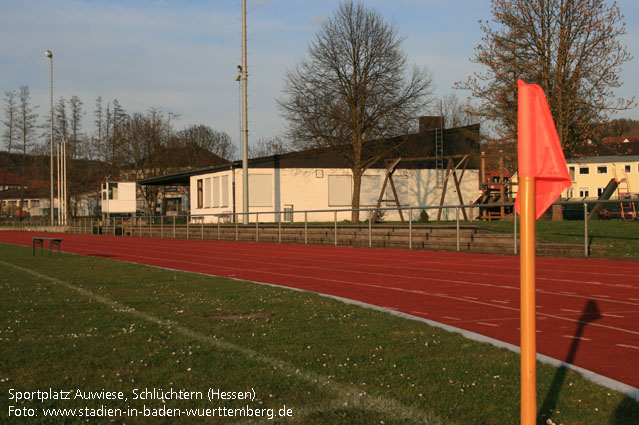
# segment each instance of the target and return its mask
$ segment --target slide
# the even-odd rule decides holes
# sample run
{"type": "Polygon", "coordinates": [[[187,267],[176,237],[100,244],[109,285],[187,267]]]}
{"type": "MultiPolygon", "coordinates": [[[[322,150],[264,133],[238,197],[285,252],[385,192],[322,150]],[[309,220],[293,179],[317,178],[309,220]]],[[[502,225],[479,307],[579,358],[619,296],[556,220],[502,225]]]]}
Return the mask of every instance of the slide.
{"type": "MultiPolygon", "coordinates": [[[[610,199],[610,198],[617,188],[618,184],[617,180],[613,178],[608,184],[601,195],[599,196],[598,200],[603,201],[601,200],[606,200],[610,199]]],[[[599,217],[599,212],[605,204],[603,203],[597,203],[591,212],[588,216],[588,220],[595,219],[599,217]]]]}

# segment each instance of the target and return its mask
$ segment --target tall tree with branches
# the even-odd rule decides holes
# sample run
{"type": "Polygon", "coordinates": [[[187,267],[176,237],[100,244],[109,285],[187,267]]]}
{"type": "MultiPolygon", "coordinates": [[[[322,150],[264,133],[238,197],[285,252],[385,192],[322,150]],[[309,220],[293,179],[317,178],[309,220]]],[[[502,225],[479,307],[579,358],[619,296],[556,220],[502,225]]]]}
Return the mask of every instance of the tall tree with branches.
{"type": "MultiPolygon", "coordinates": [[[[3,120],[4,130],[2,135],[7,151],[7,161],[10,161],[12,148],[17,135],[17,121],[18,115],[17,94],[15,90],[11,91],[5,91],[4,96],[4,116],[3,120]]],[[[0,207],[3,196],[3,192],[7,184],[8,164],[3,164],[2,171],[2,188],[0,188],[0,207]]],[[[2,214],[1,207],[0,209],[0,214],[2,214]]]]}
{"type": "MultiPolygon", "coordinates": [[[[432,88],[432,80],[426,69],[413,68],[411,73],[407,69],[407,58],[401,48],[403,38],[399,37],[395,26],[385,22],[378,11],[367,8],[360,2],[346,1],[341,3],[335,13],[324,22],[308,50],[308,59],[303,59],[285,77],[283,96],[278,105],[289,124],[289,137],[297,147],[329,147],[343,156],[351,168],[353,176],[352,208],[359,208],[361,181],[363,173],[393,149],[384,139],[406,133],[429,102],[432,88]]],[[[359,221],[359,211],[353,211],[352,220],[359,221]]]]}
{"type": "Polygon", "coordinates": [[[481,29],[485,34],[470,61],[484,66],[483,70],[476,72],[464,82],[458,82],[455,87],[470,90],[481,102],[476,111],[479,115],[496,123],[501,138],[515,140],[517,123],[517,78],[537,84],[544,88],[563,148],[569,152],[593,136],[598,122],[606,121],[610,113],[632,107],[635,100],[615,99],[614,90],[622,86],[619,76],[623,64],[633,58],[619,40],[626,32],[622,14],[614,1],[610,6],[606,0],[492,0],[492,22],[481,22],[481,29]]]}
{"type": "Polygon", "coordinates": [[[27,153],[32,146],[36,131],[36,125],[37,115],[34,108],[31,104],[30,91],[29,86],[23,85],[19,87],[18,96],[18,132],[22,145],[23,160],[21,166],[21,196],[19,210],[21,219],[23,218],[22,213],[24,205],[24,184],[26,177],[26,173],[27,153]]]}

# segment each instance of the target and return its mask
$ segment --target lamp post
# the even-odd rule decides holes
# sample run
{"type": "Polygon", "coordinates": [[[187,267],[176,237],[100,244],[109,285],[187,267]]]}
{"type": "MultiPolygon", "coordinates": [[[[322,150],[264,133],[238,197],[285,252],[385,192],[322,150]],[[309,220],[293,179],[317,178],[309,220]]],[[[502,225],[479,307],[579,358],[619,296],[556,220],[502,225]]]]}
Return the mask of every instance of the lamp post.
{"type": "Polygon", "coordinates": [[[47,50],[45,54],[50,60],[50,222],[52,226],[54,223],[54,204],[53,171],[53,129],[54,125],[53,118],[53,75],[52,58],[53,56],[51,51],[47,50]]]}

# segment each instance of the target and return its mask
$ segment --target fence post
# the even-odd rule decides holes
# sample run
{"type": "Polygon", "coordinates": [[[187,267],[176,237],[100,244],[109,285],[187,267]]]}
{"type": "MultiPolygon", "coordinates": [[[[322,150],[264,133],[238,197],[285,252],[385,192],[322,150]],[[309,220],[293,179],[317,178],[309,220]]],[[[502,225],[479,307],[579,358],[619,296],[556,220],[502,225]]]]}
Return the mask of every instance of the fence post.
{"type": "Polygon", "coordinates": [[[589,257],[588,236],[588,209],[587,204],[584,200],[584,221],[585,225],[584,236],[584,253],[585,257],[589,257]]]}
{"type": "Polygon", "coordinates": [[[202,216],[201,225],[201,240],[204,240],[204,216],[202,216]]]}
{"type": "Polygon", "coordinates": [[[334,245],[336,246],[338,245],[337,234],[337,211],[334,211],[334,245]]]}
{"type": "Polygon", "coordinates": [[[305,211],[304,214],[304,226],[305,234],[304,232],[305,238],[305,244],[308,244],[308,224],[307,215],[307,211],[305,211]]]}
{"type": "Polygon", "coordinates": [[[237,218],[236,216],[235,223],[235,240],[236,242],[239,241],[239,224],[237,218]]]}
{"type": "Polygon", "coordinates": [[[409,209],[409,249],[412,250],[412,220],[413,222],[412,215],[412,209],[413,208],[409,209]]]}
{"type": "Polygon", "coordinates": [[[186,217],[186,237],[187,241],[189,239],[190,221],[190,214],[187,214],[186,217]]]}
{"type": "Polygon", "coordinates": [[[173,216],[173,237],[175,240],[176,236],[176,216],[173,216]]]}
{"type": "Polygon", "coordinates": [[[149,216],[149,237],[152,237],[153,233],[152,227],[153,221],[153,216],[149,216]]]}
{"type": "Polygon", "coordinates": [[[220,238],[220,217],[218,214],[217,219],[217,239],[219,242],[220,238]]]}
{"type": "Polygon", "coordinates": [[[372,248],[372,217],[374,214],[369,213],[368,222],[368,242],[369,248],[372,248]]]}
{"type": "Polygon", "coordinates": [[[163,233],[164,226],[163,224],[164,220],[164,216],[160,216],[161,228],[161,238],[164,238],[164,231],[163,233]]]}
{"type": "Polygon", "coordinates": [[[282,239],[282,235],[281,216],[281,212],[278,212],[278,243],[280,243],[281,245],[282,239]]]}
{"type": "MultiPolygon", "coordinates": [[[[256,242],[259,242],[259,213],[256,213],[256,242]]],[[[250,222],[250,219],[249,220],[250,222]]]]}
{"type": "Polygon", "coordinates": [[[459,207],[456,207],[455,212],[456,210],[456,251],[459,252],[460,250],[460,230],[459,211],[459,207]]]}

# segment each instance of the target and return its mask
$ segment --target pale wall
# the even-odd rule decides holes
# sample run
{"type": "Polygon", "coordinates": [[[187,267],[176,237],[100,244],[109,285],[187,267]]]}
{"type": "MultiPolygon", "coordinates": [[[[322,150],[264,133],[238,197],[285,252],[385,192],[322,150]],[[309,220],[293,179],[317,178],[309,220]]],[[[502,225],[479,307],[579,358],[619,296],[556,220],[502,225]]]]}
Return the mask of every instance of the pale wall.
{"type": "Polygon", "coordinates": [[[103,187],[101,190],[101,206],[103,214],[136,214],[136,182],[118,182],[118,192],[117,199],[108,199],[108,195],[105,200],[105,195],[106,191],[103,187]]]}
{"type": "MultiPolygon", "coordinates": [[[[598,199],[598,189],[603,190],[607,185],[611,179],[616,178],[620,180],[623,178],[627,178],[630,187],[630,191],[635,194],[639,192],[639,161],[619,161],[617,162],[593,163],[586,163],[568,162],[568,168],[574,167],[575,170],[572,187],[566,190],[562,193],[562,197],[567,198],[576,198],[580,199],[584,198],[582,191],[588,190],[588,196],[585,196],[586,199],[598,199]],[[588,166],[589,174],[580,174],[580,168],[588,166]],[[607,167],[607,173],[599,173],[597,168],[603,166],[607,167]],[[626,165],[630,167],[630,172],[624,173],[626,165]]],[[[612,195],[612,199],[617,199],[617,194],[612,195]]]]}
{"type": "MultiPolygon", "coordinates": [[[[295,212],[294,221],[299,222],[304,220],[304,214],[297,211],[349,209],[351,203],[329,205],[329,176],[352,176],[350,170],[344,169],[271,169],[249,169],[249,176],[265,175],[270,183],[270,193],[260,198],[268,198],[267,205],[249,207],[250,213],[284,212],[285,205],[292,205],[295,212]],[[322,176],[318,178],[318,170],[322,176]]],[[[214,173],[191,176],[190,189],[191,215],[210,214],[231,214],[233,210],[232,188],[233,176],[230,170],[214,173]],[[219,177],[218,184],[222,182],[221,176],[227,176],[228,184],[228,206],[198,208],[197,180],[203,179],[203,191],[206,192],[206,178],[210,179],[213,186],[213,177],[219,177]]],[[[408,170],[400,169],[395,172],[393,177],[401,204],[408,206],[436,206],[440,204],[441,188],[435,188],[435,170],[408,170]]],[[[384,180],[385,170],[376,169],[366,171],[365,176],[377,176],[377,179],[369,179],[370,186],[362,188],[361,207],[374,207],[384,180]]],[[[479,170],[466,170],[461,186],[465,204],[470,204],[478,197],[479,170]]],[[[242,169],[235,169],[236,213],[242,213],[242,169]]],[[[452,177],[448,183],[445,205],[460,205],[452,177]]],[[[332,221],[334,217],[333,212],[308,212],[308,221],[332,221]]],[[[269,222],[278,221],[275,214],[264,214],[259,217],[260,221],[269,222]]],[[[399,220],[397,210],[385,213],[385,220],[399,220]]],[[[338,212],[338,220],[350,219],[351,212],[338,212]]],[[[454,219],[454,208],[444,212],[443,218],[454,219]]],[[[205,217],[205,222],[217,222],[217,217],[205,217]]],[[[363,211],[359,219],[366,219],[368,213],[363,211]]],[[[430,218],[434,219],[437,213],[429,210],[430,218]]],[[[394,206],[394,203],[382,203],[382,206],[394,206]]],[[[208,199],[213,206],[213,195],[208,199]]],[[[255,215],[252,215],[250,221],[255,221],[255,215]]],[[[391,193],[388,187],[386,194],[391,193]]],[[[249,184],[249,192],[253,190],[249,184]]]]}

